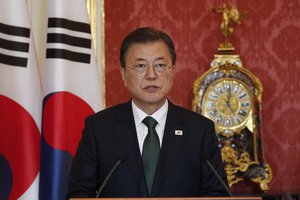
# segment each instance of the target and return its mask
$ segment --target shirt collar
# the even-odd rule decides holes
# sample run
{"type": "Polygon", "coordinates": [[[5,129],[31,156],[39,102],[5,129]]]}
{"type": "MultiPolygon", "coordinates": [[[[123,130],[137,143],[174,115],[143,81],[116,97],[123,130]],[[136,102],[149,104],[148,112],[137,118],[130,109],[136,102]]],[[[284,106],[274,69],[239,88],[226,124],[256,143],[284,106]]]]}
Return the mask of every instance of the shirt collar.
{"type": "Polygon", "coordinates": [[[148,115],[143,111],[135,105],[133,101],[130,102],[132,102],[132,106],[135,123],[138,127],[139,126],[142,124],[142,120],[147,116],[151,116],[152,117],[157,121],[160,126],[165,124],[168,108],[168,100],[166,100],[162,107],[156,111],[156,112],[151,115],[148,115]]]}

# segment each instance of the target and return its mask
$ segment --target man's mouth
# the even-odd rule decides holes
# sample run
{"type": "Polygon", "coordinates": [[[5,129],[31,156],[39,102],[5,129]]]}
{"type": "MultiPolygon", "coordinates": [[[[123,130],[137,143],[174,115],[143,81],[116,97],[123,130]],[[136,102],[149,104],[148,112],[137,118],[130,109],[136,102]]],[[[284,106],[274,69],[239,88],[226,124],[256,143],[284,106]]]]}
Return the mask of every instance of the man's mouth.
{"type": "Polygon", "coordinates": [[[148,92],[155,92],[160,88],[156,86],[148,86],[143,89],[146,90],[148,92]]]}

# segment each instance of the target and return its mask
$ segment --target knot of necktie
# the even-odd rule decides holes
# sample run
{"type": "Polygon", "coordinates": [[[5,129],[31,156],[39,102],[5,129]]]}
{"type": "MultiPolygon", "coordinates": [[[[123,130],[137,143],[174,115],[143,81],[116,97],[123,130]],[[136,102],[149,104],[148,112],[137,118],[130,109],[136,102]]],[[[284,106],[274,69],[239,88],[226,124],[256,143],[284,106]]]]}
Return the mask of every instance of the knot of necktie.
{"type": "Polygon", "coordinates": [[[148,116],[144,118],[142,122],[149,128],[155,128],[155,127],[158,123],[155,119],[149,116],[148,116]]]}

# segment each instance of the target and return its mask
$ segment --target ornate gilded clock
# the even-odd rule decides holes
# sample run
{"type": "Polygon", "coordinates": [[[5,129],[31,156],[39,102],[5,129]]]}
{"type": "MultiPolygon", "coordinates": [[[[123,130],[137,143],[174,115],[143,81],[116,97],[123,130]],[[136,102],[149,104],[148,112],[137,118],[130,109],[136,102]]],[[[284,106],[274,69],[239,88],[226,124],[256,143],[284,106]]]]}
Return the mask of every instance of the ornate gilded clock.
{"type": "MultiPolygon", "coordinates": [[[[262,126],[261,111],[262,102],[261,98],[263,89],[259,79],[243,66],[239,56],[233,53],[234,49],[233,45],[228,42],[227,37],[233,30],[223,24],[221,27],[221,31],[226,38],[225,42],[220,44],[218,51],[211,63],[211,68],[194,82],[193,91],[193,110],[209,118],[214,121],[224,164],[230,186],[242,181],[249,180],[259,184],[262,191],[268,190],[268,184],[272,178],[272,172],[270,167],[265,160],[263,153],[263,144],[261,135],[262,131],[261,126],[262,126]]],[[[221,11],[225,13],[225,9],[236,9],[235,7],[229,8],[226,4],[221,11]]],[[[238,14],[237,9],[233,13],[238,14]]],[[[227,21],[226,25],[231,25],[227,21]]]]}

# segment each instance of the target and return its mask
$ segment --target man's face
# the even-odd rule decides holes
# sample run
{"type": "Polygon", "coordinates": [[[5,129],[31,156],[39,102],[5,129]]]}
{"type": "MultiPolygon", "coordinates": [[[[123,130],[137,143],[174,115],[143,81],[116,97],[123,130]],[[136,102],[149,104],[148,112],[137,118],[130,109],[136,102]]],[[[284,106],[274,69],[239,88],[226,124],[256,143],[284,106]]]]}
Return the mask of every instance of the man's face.
{"type": "Polygon", "coordinates": [[[174,66],[172,66],[171,56],[167,46],[163,41],[154,41],[156,42],[140,43],[136,43],[131,45],[128,50],[125,60],[126,65],[125,69],[121,68],[122,77],[124,82],[125,86],[131,95],[134,102],[139,108],[145,111],[149,110],[149,108],[156,109],[160,108],[165,101],[168,94],[172,88],[174,72],[174,66]],[[165,71],[159,72],[154,69],[154,66],[165,66],[165,71]],[[144,72],[139,72],[136,70],[137,66],[148,66],[144,72]]]}

